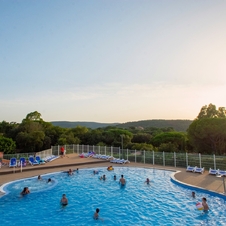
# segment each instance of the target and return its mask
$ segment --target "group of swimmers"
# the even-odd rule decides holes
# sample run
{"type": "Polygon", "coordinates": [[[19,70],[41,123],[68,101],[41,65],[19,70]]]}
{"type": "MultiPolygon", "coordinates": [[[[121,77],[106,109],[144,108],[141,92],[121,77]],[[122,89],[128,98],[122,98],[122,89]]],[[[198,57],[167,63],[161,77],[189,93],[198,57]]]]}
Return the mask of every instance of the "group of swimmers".
{"type": "MultiPolygon", "coordinates": [[[[24,187],[24,188],[20,194],[24,196],[25,195],[29,194],[30,192],[29,188],[28,187],[24,187]]],[[[38,178],[37,179],[41,181],[42,180],[43,180],[40,174],[39,176],[38,174],[38,178]]],[[[52,181],[52,179],[50,178],[48,178],[47,183],[51,183],[52,181]]]]}
{"type": "MultiPolygon", "coordinates": [[[[125,180],[123,175],[121,175],[121,177],[119,181],[119,182],[123,187],[126,183],[126,180],[125,180]]],[[[107,179],[105,173],[102,177],[101,175],[99,179],[101,180],[105,180],[104,181],[107,179]]],[[[113,178],[114,178],[115,181],[117,179],[115,174],[113,178]]],[[[94,172],[94,174],[95,174],[95,173],[94,172]]]]}
{"type": "MultiPolygon", "coordinates": [[[[207,199],[204,197],[203,196],[202,201],[203,211],[206,212],[209,210],[209,207],[207,203],[207,199]]],[[[192,197],[195,198],[196,198],[196,195],[194,191],[192,193],[192,197]]]]}

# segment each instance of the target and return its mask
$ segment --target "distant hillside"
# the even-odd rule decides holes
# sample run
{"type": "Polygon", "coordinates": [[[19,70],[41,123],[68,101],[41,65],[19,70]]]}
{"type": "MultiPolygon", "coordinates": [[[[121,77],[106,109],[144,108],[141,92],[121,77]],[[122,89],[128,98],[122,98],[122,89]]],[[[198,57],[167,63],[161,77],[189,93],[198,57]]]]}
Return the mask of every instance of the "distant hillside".
{"type": "Polygon", "coordinates": [[[93,129],[104,127],[111,126],[115,126],[119,124],[117,123],[106,123],[90,122],[80,122],[76,121],[78,122],[61,121],[53,121],[51,122],[54,126],[58,126],[64,128],[73,128],[77,126],[81,126],[93,129]]]}
{"type": "Polygon", "coordinates": [[[145,128],[150,127],[165,128],[170,127],[174,128],[174,130],[183,132],[186,131],[192,122],[192,120],[164,120],[158,119],[160,120],[146,120],[130,122],[119,124],[116,126],[120,128],[124,128],[126,129],[130,127],[141,127],[145,128]]]}
{"type": "Polygon", "coordinates": [[[127,129],[130,127],[141,127],[145,128],[149,127],[166,128],[171,127],[175,129],[173,130],[180,131],[186,131],[191,123],[192,123],[192,120],[164,120],[158,119],[160,120],[146,120],[130,122],[122,123],[108,123],[88,122],[80,122],[58,121],[54,121],[50,122],[55,126],[58,126],[64,128],[73,128],[79,125],[82,126],[93,129],[105,127],[110,126],[115,126],[119,128],[123,128],[127,129]]]}

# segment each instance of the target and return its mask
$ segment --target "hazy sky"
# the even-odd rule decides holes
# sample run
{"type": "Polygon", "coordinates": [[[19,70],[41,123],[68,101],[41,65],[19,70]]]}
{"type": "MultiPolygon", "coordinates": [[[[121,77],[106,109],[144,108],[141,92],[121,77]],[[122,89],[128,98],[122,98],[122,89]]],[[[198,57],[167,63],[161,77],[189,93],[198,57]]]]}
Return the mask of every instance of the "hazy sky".
{"type": "Polygon", "coordinates": [[[0,120],[21,122],[29,112],[39,111],[45,121],[54,121],[58,120],[73,121],[124,122],[151,119],[194,119],[198,114],[202,106],[212,103],[218,107],[226,107],[226,0],[220,0],[91,0],[0,0],[0,120]]]}

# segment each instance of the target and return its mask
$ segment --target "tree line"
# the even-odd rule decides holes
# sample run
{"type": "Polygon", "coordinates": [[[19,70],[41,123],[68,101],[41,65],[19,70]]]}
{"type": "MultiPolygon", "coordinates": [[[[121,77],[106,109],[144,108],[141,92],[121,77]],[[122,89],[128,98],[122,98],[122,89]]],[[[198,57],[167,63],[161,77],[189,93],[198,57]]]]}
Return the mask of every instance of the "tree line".
{"type": "Polygon", "coordinates": [[[82,126],[77,126],[73,128],[64,128],[52,125],[52,123],[43,121],[40,113],[36,111],[30,113],[23,119],[21,123],[7,122],[3,120],[0,124],[0,151],[5,153],[28,152],[36,152],[47,149],[54,145],[77,144],[121,147],[122,144],[124,149],[149,150],[171,152],[197,152],[207,154],[217,154],[221,155],[226,153],[226,112],[224,106],[217,109],[215,105],[210,104],[202,107],[197,117],[190,125],[186,132],[177,132],[171,127],[164,128],[148,127],[144,128],[140,127],[119,128],[115,126],[110,126],[103,128],[92,129],[82,126]]]}

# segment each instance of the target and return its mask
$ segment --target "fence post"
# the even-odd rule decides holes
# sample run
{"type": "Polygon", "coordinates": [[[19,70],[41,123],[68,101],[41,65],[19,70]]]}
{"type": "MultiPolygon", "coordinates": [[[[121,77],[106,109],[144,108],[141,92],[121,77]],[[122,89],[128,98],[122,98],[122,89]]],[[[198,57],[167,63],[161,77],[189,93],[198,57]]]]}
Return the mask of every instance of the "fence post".
{"type": "Polygon", "coordinates": [[[111,145],[111,155],[113,158],[113,147],[111,145]]]}
{"type": "Polygon", "coordinates": [[[154,157],[154,151],[152,151],[153,153],[153,166],[155,163],[154,159],[155,155],[154,157]]]}
{"type": "Polygon", "coordinates": [[[106,145],[105,147],[105,157],[106,155],[106,145]]]}
{"type": "Polygon", "coordinates": [[[163,166],[165,166],[165,154],[163,150],[163,166]]]}
{"type": "Polygon", "coordinates": [[[214,170],[216,170],[216,161],[215,154],[213,154],[214,166],[214,170]]]}
{"type": "Polygon", "coordinates": [[[100,146],[98,146],[99,152],[99,156],[100,154],[100,146]]]}
{"type": "Polygon", "coordinates": [[[200,169],[201,167],[201,153],[199,153],[199,159],[200,169]]]}
{"type": "Polygon", "coordinates": [[[120,150],[120,146],[119,148],[119,158],[120,160],[121,151],[120,150]]]}
{"type": "Polygon", "coordinates": [[[58,157],[59,155],[59,144],[58,146],[58,157]]]}
{"type": "Polygon", "coordinates": [[[87,145],[87,153],[89,153],[89,145],[87,145]]]}
{"type": "Polygon", "coordinates": [[[145,163],[145,149],[144,151],[144,165],[145,163]]]}
{"type": "Polygon", "coordinates": [[[174,166],[176,169],[176,153],[174,151],[174,166]]]}
{"type": "Polygon", "coordinates": [[[135,150],[135,164],[136,162],[136,148],[135,150]]]}
{"type": "Polygon", "coordinates": [[[188,153],[186,151],[186,167],[188,167],[188,153]]]}
{"type": "Polygon", "coordinates": [[[127,149],[127,161],[128,159],[128,147],[127,149]]]}

